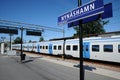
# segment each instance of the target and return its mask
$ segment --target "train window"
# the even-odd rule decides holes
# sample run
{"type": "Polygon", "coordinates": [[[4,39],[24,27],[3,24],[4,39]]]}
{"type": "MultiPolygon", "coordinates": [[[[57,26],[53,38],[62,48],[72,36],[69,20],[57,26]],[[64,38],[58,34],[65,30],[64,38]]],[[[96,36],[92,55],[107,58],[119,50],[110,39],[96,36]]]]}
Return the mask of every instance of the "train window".
{"type": "Polygon", "coordinates": [[[99,45],[92,45],[92,51],[99,52],[99,45]]]}
{"type": "Polygon", "coordinates": [[[70,50],[71,48],[70,44],[69,46],[68,44],[66,47],[66,50],[70,50]]]}
{"type": "Polygon", "coordinates": [[[73,51],[77,51],[78,50],[78,46],[77,45],[73,45],[73,51]]]}
{"type": "Polygon", "coordinates": [[[120,45],[118,45],[118,51],[120,54],[120,45]]]}
{"type": "Polygon", "coordinates": [[[59,44],[58,49],[59,50],[63,49],[62,48],[59,44]]]}
{"type": "Polygon", "coordinates": [[[86,51],[88,51],[88,45],[86,45],[86,51]]]}
{"type": "Polygon", "coordinates": [[[104,52],[113,52],[113,45],[104,45],[104,52]]]}
{"type": "Polygon", "coordinates": [[[44,45],[43,48],[44,50],[44,45]]]}
{"type": "Polygon", "coordinates": [[[42,46],[40,46],[40,49],[42,49],[42,46]]]}
{"type": "Polygon", "coordinates": [[[46,49],[48,49],[48,46],[46,46],[46,49]]]}
{"type": "Polygon", "coordinates": [[[56,45],[54,45],[54,50],[56,50],[56,45]]]}

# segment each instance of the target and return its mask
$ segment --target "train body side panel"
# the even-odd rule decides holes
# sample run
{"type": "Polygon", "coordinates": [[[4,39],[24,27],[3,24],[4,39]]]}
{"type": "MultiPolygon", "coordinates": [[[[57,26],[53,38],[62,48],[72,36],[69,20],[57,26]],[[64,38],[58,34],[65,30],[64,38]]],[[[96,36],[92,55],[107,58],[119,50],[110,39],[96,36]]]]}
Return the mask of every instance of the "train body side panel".
{"type": "Polygon", "coordinates": [[[66,40],[65,47],[65,54],[73,57],[79,57],[79,43],[78,39],[73,39],[69,40],[66,40]],[[74,46],[76,46],[76,49],[74,51],[74,46]]]}
{"type": "Polygon", "coordinates": [[[49,44],[49,42],[40,42],[40,47],[41,45],[40,52],[40,53],[49,54],[49,50],[48,52],[49,48],[48,50],[49,44]],[[47,49],[46,47],[47,45],[47,49]]]}
{"type": "Polygon", "coordinates": [[[52,41],[53,46],[52,44],[53,48],[52,47],[53,50],[53,55],[62,55],[63,53],[63,40],[58,40],[60,41],[52,41]],[[61,47],[61,49],[58,49],[58,47],[61,47]]]}
{"type": "Polygon", "coordinates": [[[105,40],[92,41],[90,47],[91,47],[90,50],[90,56],[91,54],[90,59],[105,61],[113,62],[117,62],[120,63],[120,53],[118,49],[118,47],[120,44],[120,40],[112,40],[114,39],[110,40],[107,39],[105,40]],[[93,51],[92,48],[93,45],[99,45],[99,51],[93,51]],[[112,51],[107,51],[109,50],[109,47],[107,47],[108,49],[106,52],[105,50],[105,45],[112,46],[111,50],[112,48],[112,51]]]}
{"type": "Polygon", "coordinates": [[[29,51],[29,45],[27,43],[27,51],[29,51]]]}

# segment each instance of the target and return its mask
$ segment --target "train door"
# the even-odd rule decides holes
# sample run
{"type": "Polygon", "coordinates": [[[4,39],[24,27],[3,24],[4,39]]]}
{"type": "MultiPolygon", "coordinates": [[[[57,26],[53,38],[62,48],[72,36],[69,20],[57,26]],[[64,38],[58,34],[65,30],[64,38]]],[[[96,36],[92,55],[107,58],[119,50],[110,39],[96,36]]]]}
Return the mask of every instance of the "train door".
{"type": "Polygon", "coordinates": [[[90,43],[88,42],[84,42],[83,47],[83,57],[86,58],[90,58],[90,43]]]}
{"type": "Polygon", "coordinates": [[[48,51],[49,49],[49,54],[52,54],[53,53],[52,48],[52,44],[49,44],[49,48],[48,51]]]}
{"type": "Polygon", "coordinates": [[[38,43],[37,48],[37,52],[40,53],[40,45],[38,43]]]}

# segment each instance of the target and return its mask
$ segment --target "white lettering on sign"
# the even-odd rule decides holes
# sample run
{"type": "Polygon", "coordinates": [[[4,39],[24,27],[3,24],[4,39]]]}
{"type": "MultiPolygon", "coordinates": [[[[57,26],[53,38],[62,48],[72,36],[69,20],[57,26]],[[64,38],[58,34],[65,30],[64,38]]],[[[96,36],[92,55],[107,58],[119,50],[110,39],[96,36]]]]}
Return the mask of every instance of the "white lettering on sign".
{"type": "Polygon", "coordinates": [[[80,8],[68,13],[69,14],[66,14],[62,16],[61,17],[62,22],[63,21],[70,18],[74,17],[78,15],[80,15],[93,10],[95,9],[95,7],[94,3],[92,3],[90,4],[80,8]]]}

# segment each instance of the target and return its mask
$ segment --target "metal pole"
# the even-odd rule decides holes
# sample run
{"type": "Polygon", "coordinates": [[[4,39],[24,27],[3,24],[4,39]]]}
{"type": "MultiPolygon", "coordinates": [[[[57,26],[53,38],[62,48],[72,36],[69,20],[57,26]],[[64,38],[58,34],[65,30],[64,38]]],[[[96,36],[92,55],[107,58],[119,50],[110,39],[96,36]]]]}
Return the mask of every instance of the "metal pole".
{"type": "Polygon", "coordinates": [[[64,39],[63,44],[63,51],[62,60],[65,60],[65,45],[66,39],[64,39]]]}
{"type": "Polygon", "coordinates": [[[11,38],[12,34],[10,32],[10,50],[12,50],[11,45],[11,38]]]}
{"type": "MultiPolygon", "coordinates": [[[[80,80],[84,80],[84,73],[83,60],[83,37],[82,32],[83,34],[82,29],[82,20],[79,20],[79,47],[80,61],[80,80]]],[[[78,7],[82,5],[82,1],[80,0],[78,0],[78,7]]]]}
{"type": "Polygon", "coordinates": [[[63,31],[63,39],[65,36],[65,32],[64,27],[62,33],[63,31]]]}
{"type": "MultiPolygon", "coordinates": [[[[63,42],[63,49],[62,60],[65,60],[65,43],[66,39],[64,39],[63,42]]],[[[65,35],[65,33],[64,28],[63,30],[63,39],[65,35]]]]}
{"type": "Polygon", "coordinates": [[[21,64],[22,62],[23,50],[22,46],[23,42],[23,27],[19,28],[21,29],[21,57],[20,55],[21,59],[21,64]]]}
{"type": "Polygon", "coordinates": [[[80,0],[78,0],[78,7],[82,5],[82,1],[80,0]]]}
{"type": "Polygon", "coordinates": [[[79,23],[79,46],[80,54],[79,52],[80,56],[80,80],[84,80],[84,73],[83,60],[83,42],[82,29],[82,20],[80,20],[79,23]]]}

